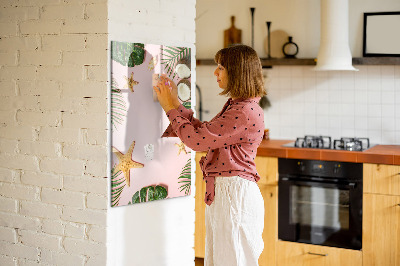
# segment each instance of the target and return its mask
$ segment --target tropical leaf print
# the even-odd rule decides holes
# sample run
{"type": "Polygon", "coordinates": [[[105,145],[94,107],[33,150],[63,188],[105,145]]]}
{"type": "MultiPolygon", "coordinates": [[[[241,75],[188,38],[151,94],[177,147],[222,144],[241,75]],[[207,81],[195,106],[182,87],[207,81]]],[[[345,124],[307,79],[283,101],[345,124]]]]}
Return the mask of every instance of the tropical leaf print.
{"type": "Polygon", "coordinates": [[[112,78],[111,89],[111,122],[115,129],[117,129],[116,125],[118,124],[122,124],[123,121],[126,116],[127,110],[127,108],[125,100],[121,92],[121,89],[118,88],[118,84],[114,78],[112,78]]]}
{"type": "Polygon", "coordinates": [[[116,61],[123,65],[123,66],[134,67],[134,66],[142,64],[144,60],[145,54],[144,44],[140,43],[133,43],[119,42],[113,41],[111,44],[111,59],[116,61]]]}
{"type": "Polygon", "coordinates": [[[180,175],[178,178],[181,181],[177,182],[183,184],[179,187],[181,192],[184,190],[185,190],[185,195],[189,195],[190,194],[191,186],[191,158],[189,158],[180,175]]]}
{"type": "Polygon", "coordinates": [[[118,206],[121,194],[125,186],[125,179],[123,175],[122,176],[122,171],[115,171],[115,166],[114,166],[111,171],[111,203],[112,207],[117,206],[118,206]]]}
{"type": "Polygon", "coordinates": [[[191,101],[186,101],[188,102],[183,102],[182,104],[185,108],[190,109],[191,109],[191,101]]]}
{"type": "Polygon", "coordinates": [[[147,202],[156,200],[165,199],[168,195],[167,188],[163,186],[159,185],[155,186],[152,186],[144,187],[135,193],[132,197],[132,201],[127,204],[133,204],[143,202],[147,202]]]}
{"type": "Polygon", "coordinates": [[[161,64],[165,65],[165,68],[167,72],[167,75],[172,79],[176,77],[175,67],[178,61],[182,58],[186,57],[190,57],[190,48],[183,47],[163,46],[162,53],[161,64]]]}

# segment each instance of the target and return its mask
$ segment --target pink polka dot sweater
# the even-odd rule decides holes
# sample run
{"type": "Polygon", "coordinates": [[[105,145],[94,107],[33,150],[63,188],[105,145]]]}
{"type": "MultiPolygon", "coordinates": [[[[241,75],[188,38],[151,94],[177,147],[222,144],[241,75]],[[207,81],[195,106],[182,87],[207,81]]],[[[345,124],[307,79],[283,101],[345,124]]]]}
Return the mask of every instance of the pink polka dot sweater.
{"type": "Polygon", "coordinates": [[[256,156],[257,149],[262,141],[265,128],[263,110],[258,104],[260,97],[255,97],[246,99],[235,99],[229,98],[225,104],[221,112],[216,115],[212,120],[203,122],[193,117],[193,111],[180,105],[178,109],[173,109],[167,112],[167,116],[170,120],[170,124],[161,137],[179,137],[185,145],[195,151],[207,151],[207,155],[202,157],[199,163],[203,173],[203,178],[206,183],[206,189],[205,202],[208,206],[213,202],[215,194],[214,189],[215,176],[239,176],[251,181],[257,182],[260,178],[255,165],[254,160],[256,156]]]}

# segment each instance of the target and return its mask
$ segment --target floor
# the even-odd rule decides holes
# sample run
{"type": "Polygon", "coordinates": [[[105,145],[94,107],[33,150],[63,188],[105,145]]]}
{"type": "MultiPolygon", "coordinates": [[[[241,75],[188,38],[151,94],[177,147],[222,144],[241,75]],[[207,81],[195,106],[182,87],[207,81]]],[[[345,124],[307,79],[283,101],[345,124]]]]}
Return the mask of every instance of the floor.
{"type": "Polygon", "coordinates": [[[195,261],[195,266],[203,266],[204,264],[204,259],[202,258],[197,258],[196,256],[195,261]]]}

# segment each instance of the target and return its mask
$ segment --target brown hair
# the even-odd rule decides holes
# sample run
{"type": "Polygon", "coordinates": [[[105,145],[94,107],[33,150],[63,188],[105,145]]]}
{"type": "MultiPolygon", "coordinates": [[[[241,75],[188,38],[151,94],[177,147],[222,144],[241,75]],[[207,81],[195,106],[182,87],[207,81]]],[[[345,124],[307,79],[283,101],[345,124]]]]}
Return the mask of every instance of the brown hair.
{"type": "Polygon", "coordinates": [[[216,63],[221,65],[227,70],[228,76],[228,83],[227,88],[222,91],[219,95],[227,95],[233,98],[244,98],[261,97],[266,95],[263,78],[261,62],[255,50],[248,46],[244,45],[234,45],[227,48],[223,48],[217,52],[214,59],[216,63]]]}

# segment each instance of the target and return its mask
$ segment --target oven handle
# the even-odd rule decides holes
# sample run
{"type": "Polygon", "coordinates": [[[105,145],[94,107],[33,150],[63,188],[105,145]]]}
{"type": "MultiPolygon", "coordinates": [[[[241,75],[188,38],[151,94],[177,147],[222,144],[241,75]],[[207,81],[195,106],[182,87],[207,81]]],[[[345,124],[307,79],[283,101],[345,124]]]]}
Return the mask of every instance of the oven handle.
{"type": "Polygon", "coordinates": [[[336,187],[340,188],[353,189],[357,186],[355,182],[342,182],[328,181],[324,181],[306,180],[297,178],[281,177],[280,180],[284,182],[288,182],[295,185],[304,185],[313,186],[317,185],[320,187],[336,187]]]}

